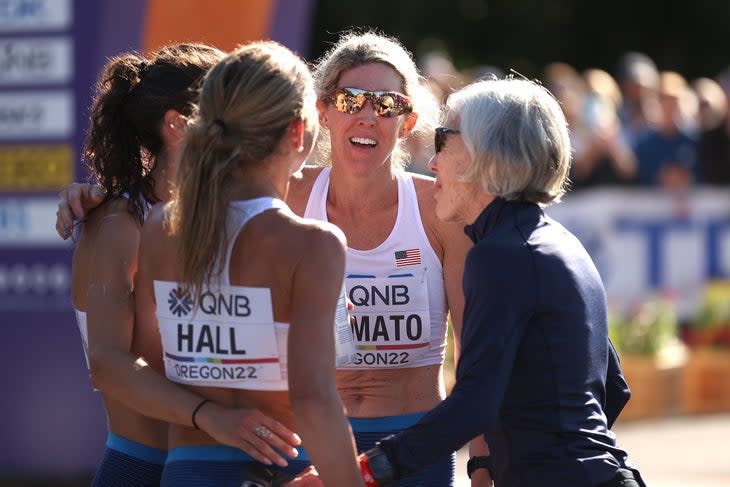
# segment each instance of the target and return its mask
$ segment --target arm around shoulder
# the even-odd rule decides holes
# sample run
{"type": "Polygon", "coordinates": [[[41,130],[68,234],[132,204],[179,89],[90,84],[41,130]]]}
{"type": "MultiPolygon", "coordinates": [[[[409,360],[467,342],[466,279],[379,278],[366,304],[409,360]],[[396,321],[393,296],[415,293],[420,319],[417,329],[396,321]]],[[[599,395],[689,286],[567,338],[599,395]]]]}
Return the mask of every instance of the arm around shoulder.
{"type": "Polygon", "coordinates": [[[113,393],[118,383],[118,374],[131,350],[134,325],[134,306],[133,283],[138,264],[139,226],[121,205],[110,202],[88,225],[77,248],[74,260],[74,272],[88,276],[85,291],[79,294],[85,294],[87,318],[89,363],[92,381],[96,387],[106,393],[113,393]]]}
{"type": "Polygon", "coordinates": [[[99,206],[103,201],[105,196],[105,192],[102,186],[85,183],[72,183],[63,189],[59,194],[56,228],[57,233],[64,239],[70,238],[75,224],[86,217],[88,211],[99,206]]]}

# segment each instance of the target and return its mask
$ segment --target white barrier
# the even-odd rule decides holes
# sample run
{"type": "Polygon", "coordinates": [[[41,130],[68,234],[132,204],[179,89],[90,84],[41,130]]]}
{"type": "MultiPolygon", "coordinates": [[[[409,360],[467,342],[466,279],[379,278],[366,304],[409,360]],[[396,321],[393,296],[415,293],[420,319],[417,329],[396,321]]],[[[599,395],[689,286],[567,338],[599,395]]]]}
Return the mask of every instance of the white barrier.
{"type": "Polygon", "coordinates": [[[667,292],[677,296],[678,310],[682,318],[690,318],[695,311],[705,282],[712,278],[730,278],[730,189],[699,188],[680,193],[667,191],[617,188],[606,188],[580,191],[566,195],[561,203],[547,207],[546,212],[561,223],[578,237],[594,259],[605,284],[610,303],[625,310],[641,299],[654,292],[667,292]]]}

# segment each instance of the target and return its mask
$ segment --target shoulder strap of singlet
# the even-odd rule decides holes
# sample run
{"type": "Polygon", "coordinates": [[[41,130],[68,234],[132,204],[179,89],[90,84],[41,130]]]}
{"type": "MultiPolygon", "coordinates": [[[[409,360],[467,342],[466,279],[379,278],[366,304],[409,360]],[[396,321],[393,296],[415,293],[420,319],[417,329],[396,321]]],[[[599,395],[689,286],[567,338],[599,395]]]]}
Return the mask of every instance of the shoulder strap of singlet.
{"type": "Polygon", "coordinates": [[[329,184],[331,167],[324,167],[317,176],[310,193],[305,210],[304,217],[326,221],[326,201],[329,184]]]}
{"type": "Polygon", "coordinates": [[[231,254],[237,237],[244,225],[252,218],[265,211],[272,209],[288,209],[287,204],[278,198],[268,197],[254,198],[256,199],[234,201],[229,204],[226,222],[226,235],[228,239],[226,246],[224,265],[220,267],[221,271],[219,278],[221,285],[227,286],[230,285],[230,278],[229,274],[231,254]]]}

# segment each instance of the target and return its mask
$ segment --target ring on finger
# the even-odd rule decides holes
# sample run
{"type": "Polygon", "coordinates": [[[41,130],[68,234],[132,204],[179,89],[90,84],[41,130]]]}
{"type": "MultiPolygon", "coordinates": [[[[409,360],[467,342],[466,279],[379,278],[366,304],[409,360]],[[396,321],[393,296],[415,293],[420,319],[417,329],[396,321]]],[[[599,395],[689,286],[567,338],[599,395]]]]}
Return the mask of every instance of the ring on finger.
{"type": "Polygon", "coordinates": [[[256,427],[253,429],[255,435],[262,439],[267,440],[273,436],[273,433],[266,426],[260,425],[256,427]]]}

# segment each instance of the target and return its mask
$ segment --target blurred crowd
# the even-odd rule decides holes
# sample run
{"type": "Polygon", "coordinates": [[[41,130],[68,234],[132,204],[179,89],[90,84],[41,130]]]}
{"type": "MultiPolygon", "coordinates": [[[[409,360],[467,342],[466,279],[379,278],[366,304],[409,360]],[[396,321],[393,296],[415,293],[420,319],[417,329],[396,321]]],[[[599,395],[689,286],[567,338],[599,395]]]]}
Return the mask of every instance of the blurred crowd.
{"type": "MultiPolygon", "coordinates": [[[[571,178],[573,190],[604,185],[685,189],[697,185],[730,185],[730,66],[723,72],[690,80],[679,72],[659,69],[653,59],[641,52],[626,52],[619,60],[614,74],[597,67],[582,71],[564,62],[549,63],[538,78],[560,102],[569,123],[574,151],[571,178]]],[[[443,100],[454,90],[476,79],[513,74],[493,66],[483,66],[469,71],[457,71],[447,54],[434,51],[418,59],[428,87],[443,100]]],[[[429,154],[432,150],[428,140],[412,140],[411,145],[412,162],[411,170],[426,173],[429,154]]]]}

